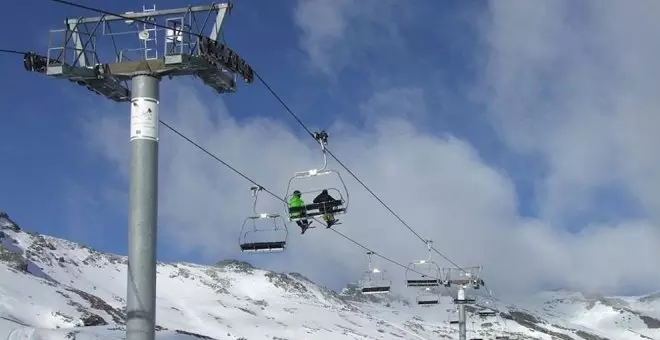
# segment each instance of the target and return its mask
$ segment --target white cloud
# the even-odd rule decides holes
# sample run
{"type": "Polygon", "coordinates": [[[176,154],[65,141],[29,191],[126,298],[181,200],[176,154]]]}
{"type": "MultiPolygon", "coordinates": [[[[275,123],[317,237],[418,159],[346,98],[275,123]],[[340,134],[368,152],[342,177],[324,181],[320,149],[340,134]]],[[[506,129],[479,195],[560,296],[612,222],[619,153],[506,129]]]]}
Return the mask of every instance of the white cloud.
{"type": "Polygon", "coordinates": [[[660,136],[654,128],[659,120],[656,109],[660,103],[653,89],[660,85],[660,69],[655,61],[660,57],[660,49],[654,42],[653,32],[660,28],[660,23],[648,14],[658,10],[659,3],[644,1],[631,6],[609,0],[579,5],[571,2],[515,2],[492,2],[490,16],[481,29],[491,57],[485,67],[484,85],[490,92],[487,103],[493,118],[513,149],[523,152],[539,152],[547,161],[550,174],[542,184],[544,217],[552,221],[560,221],[563,216],[585,208],[594,199],[593,194],[602,187],[616,185],[633,196],[655,223],[659,223],[660,196],[652,188],[659,184],[660,159],[651,151],[660,141],[660,136]]]}
{"type": "Polygon", "coordinates": [[[376,123],[384,117],[395,117],[402,118],[416,123],[420,121],[427,110],[424,98],[424,93],[422,89],[416,88],[391,88],[376,93],[368,101],[361,105],[360,112],[366,119],[365,126],[370,126],[374,123],[376,123]]]}
{"type": "Polygon", "coordinates": [[[294,12],[294,19],[301,32],[300,44],[308,56],[311,66],[329,75],[344,68],[348,63],[355,62],[358,52],[375,44],[386,43],[389,48],[396,46],[399,36],[395,18],[401,16],[403,12],[399,2],[388,0],[299,0],[294,12]]]}
{"type": "MultiPolygon", "coordinates": [[[[540,284],[573,284],[577,287],[618,289],[625,284],[618,275],[632,273],[656,283],[660,273],[645,262],[636,262],[619,271],[615,268],[601,274],[600,258],[621,262],[634,259],[633,249],[649,252],[646,256],[660,256],[649,239],[654,232],[641,224],[632,229],[637,232],[627,234],[625,243],[617,242],[610,235],[621,235],[624,229],[614,228],[576,236],[555,231],[540,221],[523,221],[516,213],[516,197],[513,185],[506,175],[487,166],[468,143],[450,136],[441,138],[421,133],[403,118],[381,118],[371,131],[355,134],[352,127],[331,128],[330,149],[424,237],[430,237],[444,254],[462,265],[484,264],[489,282],[500,291],[538,288],[540,284]],[[565,276],[571,272],[589,273],[576,276],[565,276]],[[608,248],[599,249],[606,241],[608,248]]],[[[251,213],[251,199],[248,189],[251,184],[163,128],[161,136],[160,183],[160,231],[169,238],[178,240],[178,251],[201,250],[209,261],[238,255],[237,237],[243,218],[251,213]]],[[[227,112],[221,100],[204,107],[191,88],[181,87],[164,96],[171,104],[162,106],[161,117],[267,188],[283,196],[288,180],[294,172],[320,165],[320,153],[313,141],[306,137],[298,138],[283,124],[268,118],[255,118],[240,124],[227,112]]],[[[301,237],[295,225],[290,225],[290,249],[280,256],[247,258],[280,270],[299,271],[326,284],[335,286],[357,277],[365,264],[363,250],[323,228],[313,229],[301,237]]],[[[406,263],[427,257],[423,244],[399,223],[347,174],[342,172],[350,191],[349,213],[340,217],[343,223],[338,230],[393,259],[406,263]]],[[[117,161],[123,169],[127,168],[128,148],[117,140],[125,139],[126,118],[106,118],[98,122],[108,133],[95,135],[108,159],[117,161]]],[[[262,192],[262,210],[284,211],[283,204],[262,192]]],[[[388,265],[397,286],[403,279],[402,270],[388,265]]],[[[371,101],[390,101],[393,97],[375,94],[371,101]]],[[[434,256],[440,265],[449,266],[444,260],[434,256]]],[[[405,91],[387,91],[405,96],[405,91]]],[[[301,186],[295,187],[301,190],[316,188],[301,186]]],[[[424,103],[416,103],[414,107],[424,107],[424,103]]]]}
{"type": "Polygon", "coordinates": [[[347,17],[351,12],[351,4],[348,0],[330,1],[304,1],[299,3],[295,13],[296,22],[303,31],[302,47],[307,51],[312,63],[323,71],[329,73],[331,68],[331,51],[341,43],[341,39],[345,34],[345,30],[347,26],[347,17]]]}

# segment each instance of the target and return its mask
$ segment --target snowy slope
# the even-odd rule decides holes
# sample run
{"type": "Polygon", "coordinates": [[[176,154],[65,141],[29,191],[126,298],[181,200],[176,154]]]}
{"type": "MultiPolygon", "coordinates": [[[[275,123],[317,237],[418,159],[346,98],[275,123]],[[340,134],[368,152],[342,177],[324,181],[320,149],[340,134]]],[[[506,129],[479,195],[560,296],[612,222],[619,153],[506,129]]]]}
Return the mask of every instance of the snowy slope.
{"type": "MultiPolygon", "coordinates": [[[[245,263],[226,261],[212,267],[185,263],[158,263],[157,319],[159,339],[179,339],[203,336],[222,339],[457,339],[457,328],[448,321],[457,318],[451,297],[444,297],[440,305],[433,307],[419,307],[397,297],[363,297],[351,286],[340,294],[328,290],[295,273],[280,274],[254,268],[245,263]]],[[[9,339],[71,339],[76,331],[75,339],[100,338],[124,338],[126,275],[126,258],[97,251],[66,240],[24,232],[6,216],[0,215],[0,336],[9,339]]],[[[624,297],[618,298],[586,297],[579,293],[551,292],[523,299],[503,313],[504,318],[493,317],[481,319],[470,307],[469,337],[491,338],[504,333],[518,339],[627,339],[660,339],[660,295],[642,298],[624,297]]]]}

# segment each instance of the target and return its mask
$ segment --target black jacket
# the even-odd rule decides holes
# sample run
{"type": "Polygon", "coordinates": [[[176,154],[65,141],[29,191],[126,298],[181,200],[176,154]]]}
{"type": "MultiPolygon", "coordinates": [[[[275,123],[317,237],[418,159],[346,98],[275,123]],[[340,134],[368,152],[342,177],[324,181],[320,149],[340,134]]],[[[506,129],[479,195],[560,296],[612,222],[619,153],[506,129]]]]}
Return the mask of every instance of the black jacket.
{"type": "MultiPolygon", "coordinates": [[[[337,200],[331,196],[327,191],[328,190],[325,190],[322,192],[314,198],[313,203],[319,203],[332,202],[337,200]]],[[[324,214],[331,211],[333,209],[330,207],[326,207],[323,203],[319,209],[319,212],[324,214]]]]}
{"type": "Polygon", "coordinates": [[[335,197],[334,199],[327,191],[324,191],[322,192],[314,198],[313,203],[317,203],[330,202],[335,201],[335,197]]]}

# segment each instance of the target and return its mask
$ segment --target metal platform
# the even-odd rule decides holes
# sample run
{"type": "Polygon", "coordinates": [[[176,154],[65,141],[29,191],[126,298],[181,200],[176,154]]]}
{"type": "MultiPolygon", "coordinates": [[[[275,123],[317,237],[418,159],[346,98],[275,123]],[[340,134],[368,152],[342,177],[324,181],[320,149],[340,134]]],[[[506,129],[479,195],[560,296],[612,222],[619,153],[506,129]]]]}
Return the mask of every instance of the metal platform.
{"type": "Polygon", "coordinates": [[[65,28],[50,30],[49,45],[46,56],[39,56],[28,70],[38,72],[56,78],[67,79],[118,103],[130,101],[131,93],[128,81],[137,75],[148,74],[159,77],[194,76],[218,93],[232,93],[237,91],[237,78],[241,77],[248,84],[254,81],[254,71],[237,53],[223,43],[217,40],[220,35],[222,23],[231,6],[226,3],[203,6],[190,6],[178,9],[159,10],[144,8],[142,12],[71,19],[65,20],[65,28]],[[104,48],[96,48],[104,39],[108,46],[104,48]],[[214,23],[209,33],[205,32],[209,22],[214,23]],[[126,48],[137,43],[140,48],[126,48]],[[203,21],[195,16],[202,13],[203,21]]]}

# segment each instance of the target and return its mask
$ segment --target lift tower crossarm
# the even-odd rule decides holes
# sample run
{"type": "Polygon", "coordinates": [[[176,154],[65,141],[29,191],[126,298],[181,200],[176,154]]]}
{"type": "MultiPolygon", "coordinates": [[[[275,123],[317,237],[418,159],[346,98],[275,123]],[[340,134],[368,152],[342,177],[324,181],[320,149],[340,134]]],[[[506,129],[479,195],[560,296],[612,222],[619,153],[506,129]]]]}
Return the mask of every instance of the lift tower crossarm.
{"type": "Polygon", "coordinates": [[[229,14],[232,7],[229,3],[214,4],[206,6],[192,6],[176,9],[160,10],[143,8],[143,12],[119,14],[61,1],[57,1],[85,9],[96,11],[104,15],[93,17],[81,17],[65,20],[65,29],[52,30],[46,57],[31,56],[27,68],[57,78],[63,78],[84,86],[89,90],[117,102],[129,102],[132,96],[128,82],[137,75],[147,73],[159,78],[192,75],[219,93],[234,93],[237,89],[237,77],[241,78],[247,83],[253,83],[254,71],[239,55],[224,44],[218,41],[225,15],[229,14]],[[105,44],[109,47],[97,51],[97,44],[105,44]],[[113,46],[115,51],[108,58],[113,46]]]}
{"type": "MultiPolygon", "coordinates": [[[[232,7],[231,3],[221,3],[204,6],[190,6],[186,8],[159,10],[155,10],[147,12],[128,12],[121,15],[107,15],[96,17],[89,17],[72,19],[68,19],[65,23],[74,34],[73,39],[77,47],[82,51],[82,44],[77,32],[77,25],[93,23],[119,21],[128,21],[132,19],[136,19],[140,21],[147,20],[161,16],[170,16],[198,12],[208,12],[217,11],[215,22],[209,35],[210,39],[215,41],[220,33],[225,16],[232,7]]],[[[80,66],[86,66],[84,57],[81,57],[80,66]]]]}
{"type": "Polygon", "coordinates": [[[219,3],[221,4],[216,4],[201,6],[191,6],[184,8],[174,9],[158,10],[146,12],[126,12],[120,16],[114,15],[109,15],[93,17],[88,17],[77,19],[68,19],[66,23],[94,23],[100,21],[124,21],[130,19],[145,19],[156,16],[167,16],[180,14],[184,14],[188,12],[196,12],[213,11],[217,10],[224,18],[225,11],[231,7],[231,5],[227,3],[219,3]]]}

